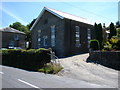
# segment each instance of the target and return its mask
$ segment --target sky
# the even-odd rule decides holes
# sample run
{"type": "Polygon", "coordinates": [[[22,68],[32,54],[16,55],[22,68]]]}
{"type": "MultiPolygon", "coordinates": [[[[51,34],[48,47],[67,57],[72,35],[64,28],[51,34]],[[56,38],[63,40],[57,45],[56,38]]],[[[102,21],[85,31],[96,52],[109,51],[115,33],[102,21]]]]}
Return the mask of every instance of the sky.
{"type": "Polygon", "coordinates": [[[15,22],[19,22],[25,25],[29,24],[33,19],[37,18],[40,13],[44,7],[48,7],[51,8],[65,12],[78,16],[85,18],[94,23],[96,22],[99,23],[105,23],[107,27],[111,22],[116,23],[118,20],[118,1],[114,2],[0,2],[0,20],[1,20],[0,24],[0,28],[6,27],[15,22]]]}

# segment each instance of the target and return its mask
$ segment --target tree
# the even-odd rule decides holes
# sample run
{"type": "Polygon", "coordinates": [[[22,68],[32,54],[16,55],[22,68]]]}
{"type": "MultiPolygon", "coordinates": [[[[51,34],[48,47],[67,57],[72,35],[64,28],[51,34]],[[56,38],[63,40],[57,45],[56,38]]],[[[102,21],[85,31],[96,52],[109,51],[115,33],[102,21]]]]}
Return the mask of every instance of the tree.
{"type": "Polygon", "coordinates": [[[120,27],[120,21],[117,21],[116,23],[116,27],[120,27]]]}
{"type": "Polygon", "coordinates": [[[25,33],[26,35],[25,41],[26,40],[27,41],[31,41],[31,32],[28,27],[23,25],[19,22],[16,22],[8,26],[10,27],[25,33]]]}
{"type": "Polygon", "coordinates": [[[118,28],[117,31],[117,37],[120,38],[120,28],[118,28]]]}
{"type": "Polygon", "coordinates": [[[10,23],[9,27],[11,27],[15,29],[19,30],[19,29],[22,25],[20,22],[16,22],[11,25],[10,23]]]}
{"type": "Polygon", "coordinates": [[[32,22],[28,24],[27,27],[30,29],[36,20],[38,18],[34,19],[31,21],[32,22]]]}
{"type": "Polygon", "coordinates": [[[110,27],[109,25],[110,31],[109,38],[110,40],[112,36],[116,36],[116,29],[114,25],[115,24],[111,22],[110,27]]]}
{"type": "Polygon", "coordinates": [[[99,37],[98,32],[98,28],[96,22],[94,25],[94,29],[95,39],[98,40],[98,35],[99,37]]]}
{"type": "Polygon", "coordinates": [[[99,41],[100,47],[101,49],[103,45],[103,38],[102,27],[101,23],[97,25],[95,22],[94,26],[95,38],[95,39],[99,41]]]}
{"type": "Polygon", "coordinates": [[[100,44],[100,48],[102,48],[103,44],[103,39],[102,26],[100,22],[98,25],[98,31],[99,35],[98,36],[98,40],[100,44]]]}

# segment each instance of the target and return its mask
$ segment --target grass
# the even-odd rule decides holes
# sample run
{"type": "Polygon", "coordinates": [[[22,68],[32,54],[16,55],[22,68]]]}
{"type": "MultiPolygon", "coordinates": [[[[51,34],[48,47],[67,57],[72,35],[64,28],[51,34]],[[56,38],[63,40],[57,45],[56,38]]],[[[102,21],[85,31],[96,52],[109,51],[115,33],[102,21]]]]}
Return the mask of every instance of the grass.
{"type": "Polygon", "coordinates": [[[38,69],[39,72],[43,72],[49,74],[56,74],[64,68],[59,64],[49,63],[48,63],[42,68],[38,69]]]}

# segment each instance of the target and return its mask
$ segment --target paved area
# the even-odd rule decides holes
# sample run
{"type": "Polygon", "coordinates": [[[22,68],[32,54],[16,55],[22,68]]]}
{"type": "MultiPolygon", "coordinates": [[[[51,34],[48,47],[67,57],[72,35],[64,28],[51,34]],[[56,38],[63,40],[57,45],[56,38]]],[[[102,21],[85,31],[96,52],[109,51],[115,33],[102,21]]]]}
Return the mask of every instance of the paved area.
{"type": "Polygon", "coordinates": [[[88,52],[87,54],[83,54],[70,57],[66,58],[60,59],[60,62],[64,68],[61,72],[58,73],[59,76],[70,78],[80,80],[91,83],[95,84],[104,85],[115,87],[118,87],[118,71],[116,70],[111,69],[98,64],[91,63],[87,63],[86,60],[89,55],[88,52]]]}

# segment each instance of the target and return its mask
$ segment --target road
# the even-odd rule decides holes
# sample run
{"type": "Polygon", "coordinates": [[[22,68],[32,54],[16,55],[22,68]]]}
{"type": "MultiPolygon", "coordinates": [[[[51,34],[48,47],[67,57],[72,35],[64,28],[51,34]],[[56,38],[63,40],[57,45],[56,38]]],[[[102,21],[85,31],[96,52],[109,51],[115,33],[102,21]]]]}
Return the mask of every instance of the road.
{"type": "Polygon", "coordinates": [[[2,88],[38,88],[42,90],[44,90],[40,88],[110,88],[110,86],[106,86],[102,85],[94,84],[83,81],[78,80],[74,79],[67,78],[55,75],[46,74],[42,73],[36,72],[27,71],[16,68],[9,67],[5,66],[0,66],[1,69],[2,67],[2,71],[0,71],[0,75],[2,75],[2,77],[0,78],[2,81],[2,88]]]}

